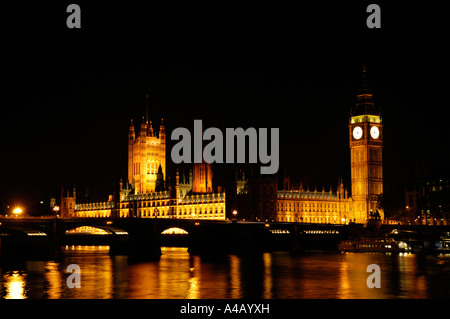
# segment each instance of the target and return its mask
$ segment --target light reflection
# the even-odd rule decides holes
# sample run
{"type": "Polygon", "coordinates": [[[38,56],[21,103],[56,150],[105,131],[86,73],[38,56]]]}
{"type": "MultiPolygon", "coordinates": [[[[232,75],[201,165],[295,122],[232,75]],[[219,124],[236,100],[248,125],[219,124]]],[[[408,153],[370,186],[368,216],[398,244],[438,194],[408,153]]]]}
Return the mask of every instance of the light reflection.
{"type": "Polygon", "coordinates": [[[338,297],[344,299],[352,298],[350,294],[351,288],[349,274],[348,264],[349,263],[344,260],[339,264],[339,273],[340,289],[338,297]]]}
{"type": "Polygon", "coordinates": [[[197,277],[191,277],[193,278],[189,278],[189,288],[188,292],[187,299],[198,299],[200,298],[199,285],[199,281],[197,277]]]}
{"type": "Polygon", "coordinates": [[[58,263],[51,261],[47,263],[45,277],[48,283],[48,287],[47,292],[49,300],[50,299],[57,299],[61,298],[61,294],[62,290],[61,288],[62,278],[61,273],[59,269],[59,263],[58,263]]]}
{"type": "Polygon", "coordinates": [[[64,288],[62,298],[72,298],[83,299],[87,298],[98,299],[112,298],[114,289],[113,284],[113,269],[112,260],[108,253],[110,246],[94,246],[76,245],[67,247],[68,255],[64,264],[61,268],[62,273],[61,284],[64,288]],[[81,276],[81,288],[67,288],[66,281],[70,273],[65,272],[69,264],[76,264],[80,266],[81,276]]]}
{"type": "Polygon", "coordinates": [[[263,255],[264,271],[264,285],[263,298],[267,299],[271,299],[273,294],[272,293],[273,286],[272,279],[272,254],[270,253],[264,253],[263,255]]]}
{"type": "Polygon", "coordinates": [[[190,260],[189,269],[191,278],[189,278],[189,285],[187,299],[199,299],[200,297],[200,288],[199,277],[198,277],[201,273],[201,261],[199,257],[197,256],[193,256],[190,260]]]}
{"type": "Polygon", "coordinates": [[[342,254],[308,254],[294,257],[288,253],[265,253],[259,256],[257,260],[235,255],[229,255],[219,260],[190,255],[185,248],[162,248],[163,255],[159,261],[143,262],[130,262],[126,256],[109,256],[107,246],[68,246],[64,258],[59,261],[27,261],[25,270],[0,270],[0,298],[16,299],[31,298],[145,298],[156,299],[243,298],[334,298],[432,298],[445,295],[449,278],[446,274],[450,268],[450,256],[422,256],[415,254],[348,253],[342,254]],[[72,263],[79,264],[82,276],[81,289],[69,289],[66,284],[67,275],[67,266],[72,263]],[[379,264],[381,271],[381,289],[369,289],[365,283],[369,275],[366,270],[369,264],[379,264]]]}
{"type": "Polygon", "coordinates": [[[230,272],[231,298],[235,299],[239,299],[242,298],[242,291],[241,286],[242,288],[241,277],[241,271],[240,266],[241,260],[238,256],[234,255],[230,255],[230,272]]]}
{"type": "Polygon", "coordinates": [[[25,299],[26,297],[25,284],[26,276],[28,275],[19,273],[19,271],[13,271],[13,272],[4,276],[4,284],[6,292],[5,299],[25,299]]]}

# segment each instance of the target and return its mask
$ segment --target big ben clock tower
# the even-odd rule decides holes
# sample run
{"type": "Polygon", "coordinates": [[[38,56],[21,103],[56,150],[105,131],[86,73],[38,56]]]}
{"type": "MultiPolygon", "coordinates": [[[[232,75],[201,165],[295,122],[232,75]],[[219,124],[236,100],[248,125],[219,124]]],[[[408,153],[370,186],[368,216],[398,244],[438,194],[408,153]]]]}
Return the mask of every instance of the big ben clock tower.
{"type": "Polygon", "coordinates": [[[382,158],[383,136],[383,127],[381,113],[378,107],[376,107],[373,101],[373,95],[367,84],[366,73],[366,69],[364,66],[362,83],[361,87],[358,91],[356,105],[351,110],[349,125],[349,134],[351,157],[351,186],[353,202],[353,206],[351,215],[357,223],[365,223],[371,215],[375,215],[377,210],[382,220],[384,218],[384,211],[377,206],[378,202],[379,196],[383,194],[383,175],[382,158]]]}

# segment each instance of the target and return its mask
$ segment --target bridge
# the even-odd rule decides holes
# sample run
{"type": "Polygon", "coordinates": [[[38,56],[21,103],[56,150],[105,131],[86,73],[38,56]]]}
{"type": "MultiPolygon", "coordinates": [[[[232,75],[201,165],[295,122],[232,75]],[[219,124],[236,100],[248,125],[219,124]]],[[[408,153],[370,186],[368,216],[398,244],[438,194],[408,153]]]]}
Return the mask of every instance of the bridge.
{"type": "Polygon", "coordinates": [[[164,232],[170,229],[181,229],[185,235],[183,245],[188,247],[188,251],[192,254],[253,253],[276,250],[336,249],[336,244],[347,235],[347,227],[343,225],[323,224],[244,222],[196,219],[154,218],[75,218],[71,219],[53,218],[5,218],[0,220],[0,257],[11,256],[23,256],[27,258],[47,256],[58,256],[61,252],[61,246],[68,245],[110,245],[110,254],[117,255],[123,254],[150,259],[158,259],[161,254],[161,242],[164,237],[164,232]]]}

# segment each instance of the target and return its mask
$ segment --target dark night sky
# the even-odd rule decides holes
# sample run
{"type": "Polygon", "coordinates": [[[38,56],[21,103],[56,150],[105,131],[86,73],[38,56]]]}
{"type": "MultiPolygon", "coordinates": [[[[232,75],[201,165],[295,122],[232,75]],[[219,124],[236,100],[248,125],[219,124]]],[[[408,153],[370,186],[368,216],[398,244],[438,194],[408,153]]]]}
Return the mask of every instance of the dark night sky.
{"type": "MultiPolygon", "coordinates": [[[[444,22],[437,6],[392,5],[379,2],[382,10],[382,29],[369,31],[365,24],[367,3],[361,1],[288,7],[277,5],[246,8],[234,5],[167,7],[132,5],[93,4],[79,1],[82,11],[82,30],[68,30],[65,25],[67,3],[8,6],[2,24],[3,60],[0,128],[2,149],[0,179],[0,200],[30,205],[59,192],[60,186],[71,187],[75,184],[81,194],[88,187],[93,198],[104,199],[112,190],[113,183],[126,176],[127,160],[127,134],[131,117],[137,124],[144,114],[145,94],[150,93],[150,117],[156,127],[163,116],[168,136],[175,127],[184,126],[193,129],[193,119],[203,119],[205,127],[280,127],[280,169],[287,168],[292,176],[312,187],[335,186],[338,177],[343,177],[349,187],[350,171],[347,128],[350,107],[354,104],[363,64],[367,65],[369,85],[373,88],[376,103],[381,107],[384,124],[384,175],[386,183],[399,185],[416,175],[415,163],[428,163],[427,168],[448,169],[448,134],[446,115],[448,104],[448,50],[444,22]]],[[[169,163],[171,146],[167,150],[169,163]]],[[[221,168],[215,167],[219,177],[221,168]]]]}

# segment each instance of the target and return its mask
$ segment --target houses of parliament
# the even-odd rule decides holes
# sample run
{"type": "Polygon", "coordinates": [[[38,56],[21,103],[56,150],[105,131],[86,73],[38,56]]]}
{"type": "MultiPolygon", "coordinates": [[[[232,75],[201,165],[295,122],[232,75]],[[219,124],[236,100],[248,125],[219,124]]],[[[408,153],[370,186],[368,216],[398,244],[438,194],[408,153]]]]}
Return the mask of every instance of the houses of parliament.
{"type": "Polygon", "coordinates": [[[238,219],[253,220],[269,220],[282,222],[329,223],[337,224],[364,223],[370,218],[384,218],[384,212],[378,205],[380,197],[383,193],[383,167],[382,163],[383,127],[380,109],[374,103],[373,95],[367,83],[365,66],[364,66],[361,86],[357,92],[355,105],[350,108],[350,116],[348,125],[351,168],[351,196],[344,186],[342,179],[338,180],[335,190],[331,187],[326,190],[311,190],[300,185],[297,189],[291,187],[289,178],[283,178],[283,187],[279,188],[277,175],[257,176],[243,172],[236,173],[233,181],[225,193],[225,188],[213,185],[213,172],[210,164],[204,163],[193,164],[192,170],[187,174],[180,174],[177,169],[174,185],[166,185],[166,132],[162,118],[157,132],[148,117],[148,95],[146,113],[140,123],[140,127],[136,128],[132,119],[128,134],[128,174],[126,182],[120,181],[119,196],[110,195],[106,202],[77,203],[75,187],[71,193],[61,191],[61,217],[105,217],[176,218],[224,220],[233,218],[232,211],[239,213],[238,219]]]}

